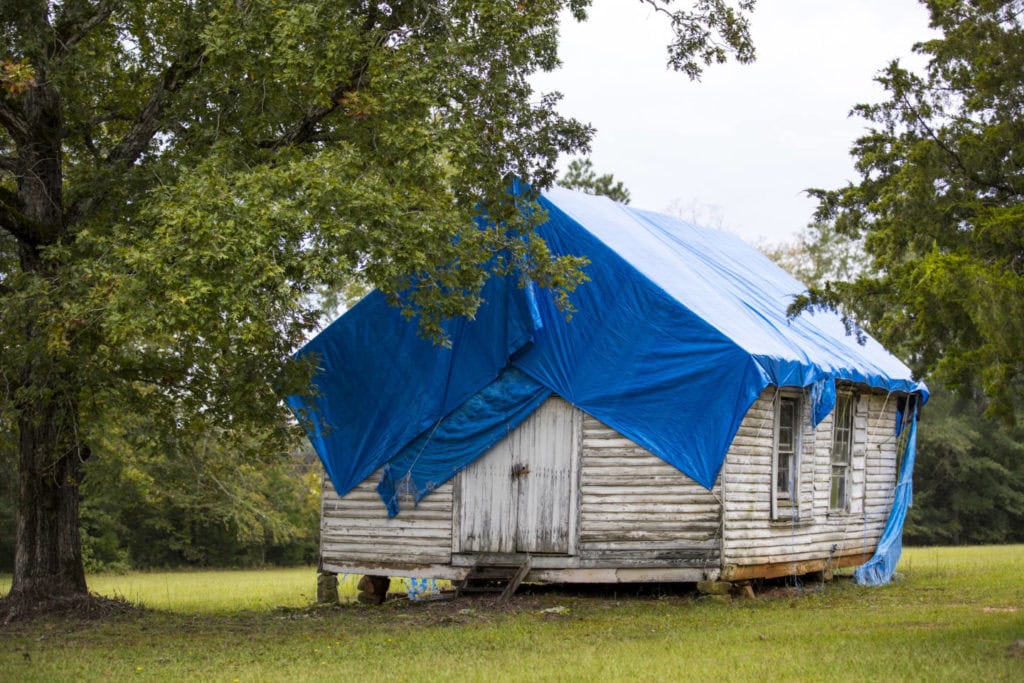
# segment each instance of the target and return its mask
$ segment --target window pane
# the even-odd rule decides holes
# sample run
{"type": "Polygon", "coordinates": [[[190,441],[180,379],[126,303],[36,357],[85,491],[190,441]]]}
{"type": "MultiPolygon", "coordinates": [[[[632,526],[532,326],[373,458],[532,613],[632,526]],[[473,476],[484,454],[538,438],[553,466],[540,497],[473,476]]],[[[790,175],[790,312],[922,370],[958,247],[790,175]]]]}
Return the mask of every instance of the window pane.
{"type": "Polygon", "coordinates": [[[852,449],[853,413],[853,403],[851,395],[839,395],[834,410],[833,442],[831,456],[831,462],[837,465],[850,463],[852,449]]]}
{"type": "Polygon", "coordinates": [[[834,411],[833,442],[830,460],[832,464],[831,473],[830,502],[830,509],[839,510],[846,508],[848,495],[847,491],[849,470],[852,459],[852,452],[854,421],[853,419],[854,401],[850,394],[839,394],[834,411]]]}
{"type": "Polygon", "coordinates": [[[791,498],[794,487],[793,478],[795,478],[799,407],[798,398],[779,398],[779,419],[777,436],[775,493],[778,498],[791,498]]]}
{"type": "Polygon", "coordinates": [[[845,508],[846,504],[847,472],[847,466],[833,466],[832,469],[830,502],[830,509],[837,510],[845,508]]]}
{"type": "Polygon", "coordinates": [[[795,407],[795,402],[791,399],[782,399],[780,407],[779,440],[779,450],[789,453],[794,451],[795,420],[796,412],[795,407]]]}
{"type": "Polygon", "coordinates": [[[790,471],[791,455],[780,453],[777,468],[777,493],[789,495],[791,490],[790,483],[790,471]]]}
{"type": "Polygon", "coordinates": [[[836,468],[833,467],[831,482],[830,505],[830,509],[836,509],[841,506],[839,492],[839,480],[836,474],[836,468]]]}

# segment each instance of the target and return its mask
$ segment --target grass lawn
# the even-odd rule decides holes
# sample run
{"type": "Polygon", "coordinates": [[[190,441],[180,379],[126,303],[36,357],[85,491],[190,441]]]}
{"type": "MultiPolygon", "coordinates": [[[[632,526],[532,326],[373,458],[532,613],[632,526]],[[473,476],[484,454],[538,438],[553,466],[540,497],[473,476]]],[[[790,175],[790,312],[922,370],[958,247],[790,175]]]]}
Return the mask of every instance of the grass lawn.
{"type": "MultiPolygon", "coordinates": [[[[518,596],[503,609],[477,598],[431,602],[390,601],[380,608],[351,604],[325,609],[306,609],[314,592],[315,572],[310,569],[289,570],[157,573],[89,577],[92,590],[143,602],[153,611],[96,622],[53,619],[0,627],[0,681],[91,680],[481,680],[766,680],[1024,680],[1024,655],[1010,645],[1024,638],[1024,545],[975,548],[910,549],[905,552],[899,580],[884,588],[862,588],[847,580],[766,592],[757,598],[721,604],[682,593],[639,596],[624,589],[595,592],[539,591],[518,596]]],[[[9,586],[0,577],[0,594],[9,586]]]]}

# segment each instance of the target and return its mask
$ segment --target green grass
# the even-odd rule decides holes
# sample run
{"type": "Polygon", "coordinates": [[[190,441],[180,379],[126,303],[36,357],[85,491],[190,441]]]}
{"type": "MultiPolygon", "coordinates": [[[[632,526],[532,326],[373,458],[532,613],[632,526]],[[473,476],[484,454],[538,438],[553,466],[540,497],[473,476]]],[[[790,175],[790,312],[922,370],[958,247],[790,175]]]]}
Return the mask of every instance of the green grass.
{"type": "Polygon", "coordinates": [[[681,594],[641,597],[611,590],[602,594],[551,592],[517,596],[509,608],[498,609],[481,600],[412,603],[398,600],[375,608],[352,604],[330,609],[300,609],[312,596],[315,575],[312,570],[161,573],[90,577],[92,589],[143,601],[157,611],[100,622],[42,620],[0,629],[0,680],[359,680],[674,680],[1024,680],[1024,657],[1009,656],[1007,648],[1024,634],[1024,545],[977,548],[910,549],[905,553],[899,580],[884,588],[863,588],[845,580],[797,591],[778,590],[751,600],[720,604],[681,594]],[[549,607],[566,607],[563,613],[543,613],[549,607]]]}
{"type": "MultiPolygon", "coordinates": [[[[282,607],[298,608],[310,605],[316,597],[316,569],[306,567],[281,569],[180,571],[170,572],[134,572],[126,574],[101,574],[88,576],[89,591],[108,597],[121,598],[152,609],[201,614],[232,613],[244,610],[265,610],[282,607]]],[[[349,601],[356,600],[358,575],[339,577],[339,594],[342,600],[349,601]]],[[[0,575],[0,595],[6,594],[10,586],[10,576],[0,575]]],[[[407,585],[404,580],[394,579],[392,586],[393,592],[404,592],[407,585]]]]}

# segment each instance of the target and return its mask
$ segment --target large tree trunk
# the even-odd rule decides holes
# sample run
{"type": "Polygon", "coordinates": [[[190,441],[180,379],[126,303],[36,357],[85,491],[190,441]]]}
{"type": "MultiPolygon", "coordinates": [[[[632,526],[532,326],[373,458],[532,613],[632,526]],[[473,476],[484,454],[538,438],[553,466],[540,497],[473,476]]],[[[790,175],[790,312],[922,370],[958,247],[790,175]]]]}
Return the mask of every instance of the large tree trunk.
{"type": "Polygon", "coordinates": [[[40,600],[87,593],[79,530],[79,484],[82,458],[77,448],[67,441],[67,428],[74,416],[60,413],[69,411],[70,406],[62,405],[52,399],[37,402],[35,413],[22,415],[18,420],[19,436],[19,494],[17,514],[15,562],[11,596],[40,600]]]}
{"type": "Polygon", "coordinates": [[[19,492],[17,512],[15,558],[11,598],[43,601],[54,598],[87,594],[79,530],[79,488],[83,450],[79,438],[74,355],[66,349],[53,349],[49,339],[51,313],[60,308],[60,264],[45,254],[45,249],[60,240],[64,233],[62,159],[63,116],[60,95],[41,68],[37,74],[38,84],[25,93],[23,110],[27,133],[18,144],[18,197],[24,214],[32,221],[20,234],[19,249],[21,271],[45,282],[25,322],[23,341],[27,353],[15,399],[17,414],[19,492]]]}

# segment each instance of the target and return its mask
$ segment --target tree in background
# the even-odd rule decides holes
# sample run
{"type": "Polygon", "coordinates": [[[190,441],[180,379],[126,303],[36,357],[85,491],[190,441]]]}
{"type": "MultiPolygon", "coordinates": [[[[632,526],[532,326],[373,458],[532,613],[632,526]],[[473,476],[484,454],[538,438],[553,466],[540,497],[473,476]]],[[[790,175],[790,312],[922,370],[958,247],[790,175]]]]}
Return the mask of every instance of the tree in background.
{"type": "MultiPolygon", "coordinates": [[[[0,4],[0,388],[0,428],[13,446],[19,487],[11,609],[55,596],[86,595],[79,528],[81,470],[116,423],[148,418],[160,434],[179,433],[180,453],[201,458],[202,435],[217,435],[219,451],[250,462],[286,451],[290,441],[280,394],[305,391],[312,368],[289,355],[318,321],[318,295],[345,287],[355,277],[388,293],[432,338],[443,339],[443,319],[474,313],[487,277],[515,269],[552,290],[563,304],[582,277],[580,258],[555,258],[530,231],[530,216],[509,197],[507,178],[516,175],[538,191],[553,183],[558,155],[585,149],[589,128],[557,114],[557,95],[534,96],[528,75],[556,67],[559,12],[566,8],[583,20],[586,0],[407,2],[240,0],[16,0],[0,4]],[[473,220],[483,211],[494,223],[482,229],[473,220]]],[[[746,16],[754,1],[698,0],[681,7],[650,1],[675,29],[668,63],[695,78],[706,63],[753,58],[746,16]]],[[[161,436],[145,447],[164,448],[169,441],[161,436]]]]}
{"type": "Polygon", "coordinates": [[[731,232],[735,232],[726,222],[724,210],[721,206],[704,202],[694,196],[688,199],[677,197],[671,201],[664,210],[665,213],[698,226],[731,232]]]}
{"type": "Polygon", "coordinates": [[[920,76],[892,62],[877,79],[889,93],[886,102],[854,108],[874,126],[852,149],[861,181],[838,190],[813,192],[820,200],[819,219],[833,222],[838,233],[863,242],[871,268],[850,280],[829,282],[797,301],[794,309],[834,306],[893,348],[901,350],[919,376],[927,375],[970,398],[979,386],[987,398],[987,414],[1012,422],[1024,393],[1024,128],[1024,2],[1020,0],[926,0],[933,27],[943,35],[914,47],[930,61],[920,76]]]}
{"type": "Polygon", "coordinates": [[[869,260],[860,241],[852,239],[836,230],[832,223],[817,221],[803,229],[797,236],[795,242],[769,243],[758,244],[758,249],[804,285],[814,288],[824,287],[827,283],[837,281],[849,281],[868,272],[869,260]]]}
{"type": "Polygon", "coordinates": [[[621,181],[616,181],[611,173],[598,176],[593,169],[592,161],[588,159],[575,159],[569,163],[567,171],[563,177],[557,180],[558,184],[566,188],[578,190],[588,194],[606,196],[615,201],[625,204],[630,204],[630,193],[621,181]]]}
{"type": "Polygon", "coordinates": [[[1024,427],[1008,425],[985,417],[979,401],[952,394],[940,387],[935,387],[923,413],[914,472],[914,502],[908,513],[905,538],[910,544],[971,544],[1024,542],[1024,427]]]}

